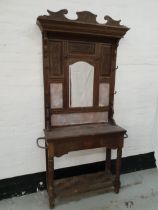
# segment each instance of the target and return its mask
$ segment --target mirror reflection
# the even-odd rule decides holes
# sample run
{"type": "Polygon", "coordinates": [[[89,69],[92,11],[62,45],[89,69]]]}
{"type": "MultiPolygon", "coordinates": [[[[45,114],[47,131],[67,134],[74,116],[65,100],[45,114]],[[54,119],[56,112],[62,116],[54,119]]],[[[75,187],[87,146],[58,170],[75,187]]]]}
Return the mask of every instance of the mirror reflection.
{"type": "Polygon", "coordinates": [[[94,74],[94,66],[93,66],[86,62],[80,61],[69,66],[69,106],[72,107],[89,107],[93,106],[93,92],[94,74]]]}

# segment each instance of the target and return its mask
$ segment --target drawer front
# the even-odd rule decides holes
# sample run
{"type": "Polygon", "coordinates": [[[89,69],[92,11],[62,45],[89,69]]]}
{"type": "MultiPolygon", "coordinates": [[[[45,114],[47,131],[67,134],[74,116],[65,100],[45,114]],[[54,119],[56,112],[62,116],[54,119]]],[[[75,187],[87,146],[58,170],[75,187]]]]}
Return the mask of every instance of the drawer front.
{"type": "Polygon", "coordinates": [[[72,139],[64,139],[59,141],[61,142],[56,141],[52,144],[54,144],[55,157],[56,155],[58,157],[68,153],[68,152],[81,150],[98,148],[103,147],[105,147],[113,149],[122,148],[123,146],[123,134],[119,134],[115,135],[110,134],[110,135],[103,137],[105,136],[93,136],[83,137],[72,139]]]}

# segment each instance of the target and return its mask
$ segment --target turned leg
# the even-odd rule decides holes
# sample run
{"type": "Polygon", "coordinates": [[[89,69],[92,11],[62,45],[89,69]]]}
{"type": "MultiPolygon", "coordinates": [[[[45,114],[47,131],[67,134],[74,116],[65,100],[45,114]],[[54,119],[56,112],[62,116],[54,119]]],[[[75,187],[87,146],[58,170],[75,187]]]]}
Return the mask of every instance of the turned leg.
{"type": "Polygon", "coordinates": [[[116,174],[114,184],[116,194],[117,193],[119,193],[120,185],[120,176],[121,164],[122,152],[122,148],[118,148],[117,151],[116,167],[116,174]]]}
{"type": "Polygon", "coordinates": [[[47,174],[47,183],[49,200],[49,204],[50,208],[53,208],[54,206],[55,200],[54,185],[54,148],[53,144],[48,144],[48,167],[47,171],[48,169],[47,174]]]}
{"type": "Polygon", "coordinates": [[[46,147],[45,151],[46,163],[46,188],[48,192],[48,182],[47,184],[48,176],[48,149],[46,147]]]}
{"type": "Polygon", "coordinates": [[[106,167],[105,165],[106,172],[109,172],[111,169],[111,149],[110,148],[106,148],[106,167]]]}

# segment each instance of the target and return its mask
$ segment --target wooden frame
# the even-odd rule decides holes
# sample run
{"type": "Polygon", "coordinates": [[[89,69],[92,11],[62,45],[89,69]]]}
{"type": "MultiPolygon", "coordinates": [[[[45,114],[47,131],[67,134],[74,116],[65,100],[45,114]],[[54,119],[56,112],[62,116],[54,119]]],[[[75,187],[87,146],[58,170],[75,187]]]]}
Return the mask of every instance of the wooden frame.
{"type": "Polygon", "coordinates": [[[116,53],[119,40],[121,39],[130,28],[120,25],[120,20],[115,22],[110,16],[105,16],[106,23],[102,24],[97,23],[95,15],[89,12],[77,12],[78,18],[75,20],[70,20],[66,18],[67,10],[61,10],[57,12],[52,12],[48,10],[49,15],[39,16],[37,19],[37,23],[42,32],[43,52],[44,93],[45,99],[45,131],[46,147],[47,183],[50,206],[52,208],[54,205],[55,194],[62,194],[66,195],[78,192],[85,192],[85,187],[80,184],[77,187],[72,180],[77,180],[76,183],[82,183],[82,180],[87,180],[86,188],[90,190],[99,189],[103,186],[106,188],[111,187],[113,184],[110,178],[111,149],[117,149],[117,155],[116,174],[114,184],[115,192],[119,192],[120,182],[120,172],[121,158],[124,136],[126,134],[126,130],[116,125],[116,124],[113,118],[113,108],[116,64],[116,53]],[[106,169],[107,179],[104,173],[100,173],[92,175],[86,175],[76,178],[69,179],[69,186],[66,184],[68,180],[54,181],[54,156],[60,156],[71,151],[86,149],[98,148],[101,147],[106,147],[106,169]],[[84,61],[93,65],[94,67],[94,80],[93,103],[92,107],[69,107],[69,82],[68,65],[78,61],[84,61]],[[109,117],[103,122],[97,122],[79,123],[79,125],[70,124],[66,126],[52,124],[51,118],[57,114],[65,116],[75,114],[75,117],[86,114],[90,116],[94,113],[98,113],[105,114],[106,111],[109,117]],[[62,84],[63,107],[55,108],[51,108],[50,83],[58,83],[62,84]],[[99,106],[99,86],[101,83],[105,83],[109,84],[109,104],[106,106],[99,106]],[[94,187],[92,182],[90,187],[88,183],[89,178],[94,179],[94,187]]]}

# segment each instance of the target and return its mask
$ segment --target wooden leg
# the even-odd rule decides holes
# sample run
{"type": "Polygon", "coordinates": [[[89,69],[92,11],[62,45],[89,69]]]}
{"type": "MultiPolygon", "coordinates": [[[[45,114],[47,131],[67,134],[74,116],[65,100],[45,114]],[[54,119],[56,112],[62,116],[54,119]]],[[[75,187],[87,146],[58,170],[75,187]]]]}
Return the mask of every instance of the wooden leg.
{"type": "Polygon", "coordinates": [[[106,149],[106,164],[105,169],[106,167],[106,172],[109,172],[111,169],[111,149],[107,148],[106,149]]]}
{"type": "Polygon", "coordinates": [[[48,149],[46,147],[45,151],[46,161],[46,181],[47,193],[48,191],[48,182],[47,184],[48,176],[48,149]]]}
{"type": "Polygon", "coordinates": [[[120,185],[120,177],[121,163],[122,152],[122,148],[118,148],[117,151],[116,167],[116,173],[114,185],[116,194],[117,193],[119,193],[120,185]]]}
{"type": "Polygon", "coordinates": [[[48,165],[47,180],[47,185],[48,189],[49,203],[50,208],[53,208],[55,203],[54,185],[54,148],[53,144],[49,144],[51,145],[48,145],[48,165]]]}

